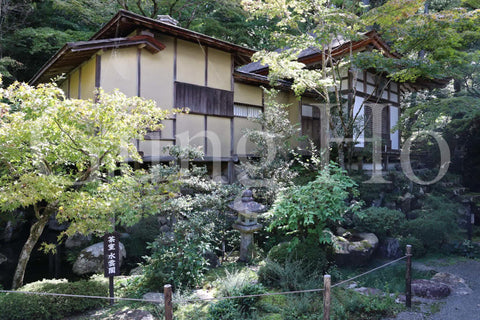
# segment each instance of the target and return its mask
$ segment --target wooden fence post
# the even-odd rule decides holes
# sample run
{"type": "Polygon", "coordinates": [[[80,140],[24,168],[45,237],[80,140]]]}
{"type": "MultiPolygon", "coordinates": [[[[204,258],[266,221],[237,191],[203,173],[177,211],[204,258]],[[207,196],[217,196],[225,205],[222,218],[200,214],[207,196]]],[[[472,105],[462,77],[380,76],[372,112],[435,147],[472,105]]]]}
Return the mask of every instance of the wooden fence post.
{"type": "Polygon", "coordinates": [[[411,308],[412,293],[411,286],[411,280],[412,282],[411,275],[412,255],[411,251],[412,247],[411,245],[406,245],[406,257],[407,255],[406,262],[406,306],[407,308],[411,308]]]}
{"type": "Polygon", "coordinates": [[[165,285],[164,286],[164,293],[165,313],[165,320],[173,320],[173,315],[172,296],[172,286],[169,284],[165,285]]]}
{"type": "Polygon", "coordinates": [[[324,275],[324,285],[323,306],[323,320],[330,320],[330,313],[331,293],[331,276],[329,275],[324,275]]]}

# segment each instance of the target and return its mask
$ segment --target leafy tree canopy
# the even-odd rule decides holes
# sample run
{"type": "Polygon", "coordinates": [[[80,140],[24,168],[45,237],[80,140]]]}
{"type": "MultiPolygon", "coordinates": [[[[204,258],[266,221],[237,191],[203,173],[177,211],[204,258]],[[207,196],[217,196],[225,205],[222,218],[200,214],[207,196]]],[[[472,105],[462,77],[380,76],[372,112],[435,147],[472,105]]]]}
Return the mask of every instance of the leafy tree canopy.
{"type": "Polygon", "coordinates": [[[21,285],[30,253],[51,216],[55,216],[59,221],[71,223],[65,233],[69,235],[76,233],[106,232],[113,227],[112,223],[114,218],[120,223],[130,225],[136,222],[144,211],[154,212],[151,206],[155,206],[155,201],[140,202],[139,198],[145,198],[168,195],[167,182],[152,186],[142,171],[134,172],[127,166],[118,166],[127,156],[136,161],[142,161],[133,142],[144,137],[147,131],[161,128],[160,121],[168,114],[153,103],[137,97],[129,98],[117,91],[112,94],[98,93],[96,101],[66,99],[63,92],[52,83],[33,87],[17,82],[5,89],[0,89],[0,97],[4,102],[0,104],[0,161],[3,167],[0,173],[0,210],[5,213],[18,208],[33,207],[37,221],[32,226],[29,237],[22,251],[13,284],[14,289],[21,285]]]}

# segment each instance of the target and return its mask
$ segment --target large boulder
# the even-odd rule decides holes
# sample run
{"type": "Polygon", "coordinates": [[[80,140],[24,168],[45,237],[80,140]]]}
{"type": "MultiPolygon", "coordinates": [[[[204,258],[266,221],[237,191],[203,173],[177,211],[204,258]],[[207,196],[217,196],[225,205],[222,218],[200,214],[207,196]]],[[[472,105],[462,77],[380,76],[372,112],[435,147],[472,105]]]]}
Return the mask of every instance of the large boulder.
{"type": "Polygon", "coordinates": [[[50,230],[59,231],[64,231],[68,228],[69,224],[70,223],[66,222],[60,223],[56,218],[56,214],[51,215],[48,222],[48,227],[50,230]]]}
{"type": "Polygon", "coordinates": [[[79,233],[76,233],[72,236],[67,238],[65,242],[65,247],[69,249],[82,247],[83,246],[87,245],[91,240],[92,236],[90,235],[86,235],[86,236],[79,233]]]}
{"type": "Polygon", "coordinates": [[[370,259],[378,245],[379,241],[376,235],[372,233],[356,233],[347,237],[341,236],[333,236],[333,245],[335,252],[335,259],[338,266],[358,266],[365,265],[370,259]]]}
{"type": "Polygon", "coordinates": [[[145,300],[150,301],[148,302],[158,301],[158,303],[163,304],[164,302],[164,295],[163,293],[153,292],[149,292],[145,294],[144,294],[142,298],[145,300]]]}
{"type": "Polygon", "coordinates": [[[406,214],[410,212],[412,209],[413,203],[415,199],[415,198],[411,193],[407,192],[406,194],[398,198],[398,200],[399,206],[402,212],[406,214]]]}
{"type": "Polygon", "coordinates": [[[14,241],[23,237],[25,231],[27,230],[26,226],[25,212],[18,210],[15,213],[16,217],[15,221],[7,221],[4,227],[0,232],[0,241],[7,243],[14,241]]]}
{"type": "MultiPolygon", "coordinates": [[[[73,266],[73,272],[78,275],[82,275],[96,273],[102,273],[104,269],[104,246],[103,241],[92,245],[82,250],[76,260],[73,266]]],[[[119,262],[121,266],[123,260],[126,256],[126,251],[124,246],[120,241],[119,245],[119,249],[120,257],[119,262]]]]}
{"type": "Polygon", "coordinates": [[[469,294],[473,292],[466,283],[465,280],[453,274],[440,272],[434,275],[431,280],[440,283],[447,285],[450,289],[453,295],[465,295],[469,294]]]}
{"type": "Polygon", "coordinates": [[[426,298],[435,299],[439,299],[447,297],[451,291],[449,287],[445,284],[438,282],[430,280],[422,279],[418,279],[412,281],[411,287],[413,295],[426,298]]]}
{"type": "Polygon", "coordinates": [[[400,243],[398,239],[394,238],[386,238],[380,242],[379,248],[378,250],[381,257],[393,259],[400,258],[402,255],[402,251],[400,247],[400,243]]]}

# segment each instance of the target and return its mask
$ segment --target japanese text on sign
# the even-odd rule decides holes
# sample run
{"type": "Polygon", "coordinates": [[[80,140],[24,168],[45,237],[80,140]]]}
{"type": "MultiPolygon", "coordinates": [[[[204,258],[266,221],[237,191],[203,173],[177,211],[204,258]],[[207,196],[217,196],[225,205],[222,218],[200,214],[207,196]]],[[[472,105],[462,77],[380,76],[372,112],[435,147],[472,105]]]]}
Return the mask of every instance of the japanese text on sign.
{"type": "Polygon", "coordinates": [[[119,247],[118,234],[114,233],[104,235],[104,273],[105,277],[116,276],[120,274],[119,269],[119,247]]]}

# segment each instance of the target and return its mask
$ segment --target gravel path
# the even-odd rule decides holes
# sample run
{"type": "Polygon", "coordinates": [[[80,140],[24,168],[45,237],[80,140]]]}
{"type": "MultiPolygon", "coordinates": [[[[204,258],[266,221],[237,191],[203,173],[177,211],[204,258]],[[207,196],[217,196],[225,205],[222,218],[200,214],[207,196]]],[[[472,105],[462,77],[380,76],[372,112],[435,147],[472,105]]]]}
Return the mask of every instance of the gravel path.
{"type": "Polygon", "coordinates": [[[442,264],[442,262],[431,262],[426,264],[418,263],[414,263],[413,267],[417,269],[428,270],[434,270],[438,272],[447,272],[458,276],[464,279],[469,287],[474,291],[470,294],[466,295],[451,295],[445,299],[440,300],[433,306],[425,305],[421,308],[424,313],[418,312],[403,312],[397,315],[397,317],[390,320],[480,320],[480,261],[471,260],[462,261],[449,265],[442,264]],[[430,314],[436,307],[440,311],[430,314]]]}
{"type": "Polygon", "coordinates": [[[460,296],[451,295],[442,301],[446,301],[441,306],[440,311],[427,318],[429,320],[480,320],[480,261],[470,260],[469,261],[459,262],[453,265],[447,266],[438,266],[432,265],[436,271],[443,272],[447,272],[458,276],[464,279],[468,285],[473,291],[471,294],[460,296]]]}

